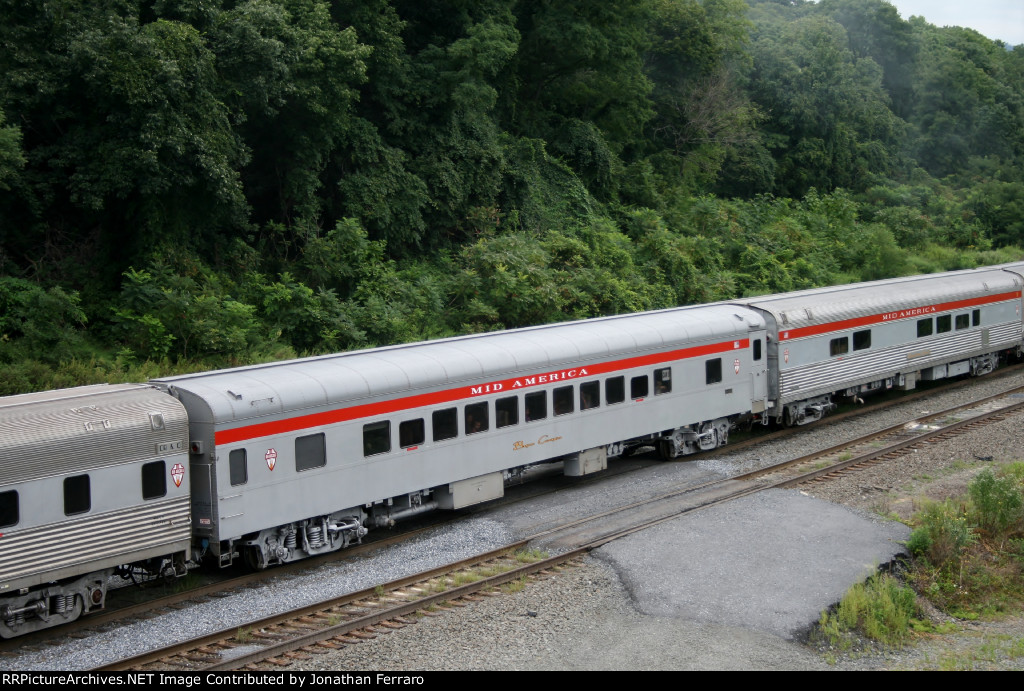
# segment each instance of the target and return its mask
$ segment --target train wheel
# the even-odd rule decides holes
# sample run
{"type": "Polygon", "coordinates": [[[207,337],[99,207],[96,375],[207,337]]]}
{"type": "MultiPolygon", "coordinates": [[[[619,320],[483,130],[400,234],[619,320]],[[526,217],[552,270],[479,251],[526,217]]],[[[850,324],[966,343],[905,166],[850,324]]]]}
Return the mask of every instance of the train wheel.
{"type": "Polygon", "coordinates": [[[658,451],[660,459],[666,461],[671,460],[675,457],[672,454],[672,444],[666,440],[661,440],[658,445],[658,451]]]}
{"type": "Polygon", "coordinates": [[[249,546],[245,548],[244,555],[245,561],[248,567],[255,571],[260,571],[265,569],[267,565],[262,552],[257,546],[249,546]]]}

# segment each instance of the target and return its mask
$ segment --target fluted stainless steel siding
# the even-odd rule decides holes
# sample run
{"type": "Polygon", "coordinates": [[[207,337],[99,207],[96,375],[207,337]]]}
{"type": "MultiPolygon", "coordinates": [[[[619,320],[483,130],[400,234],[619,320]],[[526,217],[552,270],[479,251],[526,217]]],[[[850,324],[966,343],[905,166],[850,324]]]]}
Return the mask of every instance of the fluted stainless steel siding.
{"type": "Polygon", "coordinates": [[[839,387],[854,386],[894,375],[898,373],[921,369],[937,364],[960,360],[994,350],[1016,346],[1020,338],[1020,324],[1010,323],[989,328],[989,344],[983,348],[982,331],[976,330],[927,341],[916,341],[882,350],[872,350],[827,361],[790,369],[780,371],[781,403],[802,399],[809,396],[832,391],[839,387]]]}
{"type": "Polygon", "coordinates": [[[167,457],[170,452],[158,453],[158,444],[179,444],[175,454],[187,450],[188,437],[186,412],[180,402],[155,388],[147,385],[102,385],[4,398],[0,399],[0,486],[44,477],[92,471],[97,468],[167,457]],[[150,413],[163,415],[164,430],[153,430],[150,413]]]}
{"type": "Polygon", "coordinates": [[[98,570],[187,549],[190,537],[189,503],[186,497],[163,501],[154,501],[120,510],[81,517],[20,532],[0,535],[0,589],[26,587],[89,571],[98,570]]]}

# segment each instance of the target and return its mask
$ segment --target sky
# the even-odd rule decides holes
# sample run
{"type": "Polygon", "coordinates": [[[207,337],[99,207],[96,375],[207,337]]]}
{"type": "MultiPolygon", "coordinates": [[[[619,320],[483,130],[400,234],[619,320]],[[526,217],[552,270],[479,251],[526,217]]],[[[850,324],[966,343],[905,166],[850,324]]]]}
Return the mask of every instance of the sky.
{"type": "Polygon", "coordinates": [[[923,16],[928,23],[938,26],[958,26],[971,28],[988,37],[1000,40],[1012,46],[1024,43],[1024,0],[886,0],[896,7],[901,17],[906,20],[913,16],[923,16]]]}

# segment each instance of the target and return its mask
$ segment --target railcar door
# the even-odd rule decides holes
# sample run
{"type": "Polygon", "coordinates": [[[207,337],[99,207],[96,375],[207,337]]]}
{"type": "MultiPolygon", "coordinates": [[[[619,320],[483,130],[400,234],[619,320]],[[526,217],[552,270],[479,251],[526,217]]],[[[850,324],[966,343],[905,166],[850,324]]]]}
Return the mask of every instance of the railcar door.
{"type": "Polygon", "coordinates": [[[766,332],[762,330],[750,331],[751,353],[751,412],[756,414],[766,411],[769,386],[769,357],[767,345],[766,332]]]}

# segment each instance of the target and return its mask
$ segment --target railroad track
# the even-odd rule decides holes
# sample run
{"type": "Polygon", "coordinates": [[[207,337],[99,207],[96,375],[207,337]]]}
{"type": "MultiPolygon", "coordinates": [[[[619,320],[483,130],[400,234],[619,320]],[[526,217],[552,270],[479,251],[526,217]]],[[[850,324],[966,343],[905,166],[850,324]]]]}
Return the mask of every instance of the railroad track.
{"type": "Polygon", "coordinates": [[[929,444],[940,443],[978,428],[1020,413],[1024,408],[1024,387],[1017,387],[977,401],[934,413],[923,415],[912,421],[892,426],[869,435],[810,454],[762,471],[754,471],[748,476],[770,478],[777,472],[796,472],[793,477],[776,481],[773,486],[784,488],[795,487],[808,482],[822,482],[884,462],[898,459],[929,444]]]}
{"type": "Polygon", "coordinates": [[[453,607],[465,606],[481,594],[565,562],[575,555],[545,558],[524,549],[528,543],[524,540],[493,551],[370,589],[353,593],[283,614],[256,620],[245,626],[231,628],[127,659],[99,668],[94,671],[141,670],[220,671],[260,664],[271,668],[286,664],[291,660],[364,640],[409,625],[418,617],[430,616],[453,607]]]}
{"type": "Polygon", "coordinates": [[[939,441],[1024,411],[1024,386],[981,401],[928,415],[820,452],[732,478],[695,485],[560,525],[502,549],[390,584],[291,613],[268,618],[102,668],[106,670],[123,669],[217,670],[240,669],[271,669],[402,628],[422,617],[469,605],[474,599],[498,592],[501,587],[559,567],[602,544],[662,522],[766,489],[823,481],[910,453],[922,445],[939,441]],[[528,544],[547,544],[566,551],[541,559],[510,556],[528,544]],[[808,465],[820,465],[825,458],[829,465],[808,469],[808,465]],[[490,565],[504,559],[502,566],[490,565]]]}

